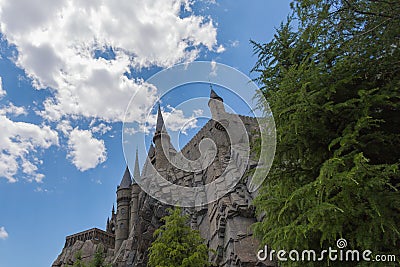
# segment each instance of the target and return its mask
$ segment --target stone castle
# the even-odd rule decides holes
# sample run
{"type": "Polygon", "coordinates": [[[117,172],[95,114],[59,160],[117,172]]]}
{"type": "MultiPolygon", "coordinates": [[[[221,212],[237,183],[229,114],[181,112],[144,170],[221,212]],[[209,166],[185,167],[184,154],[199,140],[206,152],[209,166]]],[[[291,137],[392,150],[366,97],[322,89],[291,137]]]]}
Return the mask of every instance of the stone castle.
{"type": "MultiPolygon", "coordinates": [[[[133,176],[127,166],[116,192],[117,198],[117,209],[112,208],[111,216],[107,219],[106,231],[95,228],[66,237],[65,247],[51,267],[63,267],[73,264],[75,254],[80,250],[84,261],[92,258],[97,249],[102,248],[106,256],[106,262],[111,263],[113,267],[142,266],[147,266],[148,254],[148,249],[153,239],[153,232],[162,225],[161,218],[167,214],[168,205],[162,203],[143,191],[137,183],[138,179],[151,181],[152,176],[150,165],[172,183],[187,186],[203,185],[216,180],[223,172],[232,156],[230,140],[226,130],[227,125],[236,123],[232,120],[239,118],[246,129],[251,144],[260,134],[256,118],[226,113],[222,98],[211,88],[210,99],[208,103],[212,117],[192,139],[185,146],[180,153],[190,160],[194,160],[200,157],[199,143],[206,138],[210,138],[215,142],[217,150],[216,155],[210,165],[200,172],[191,172],[180,170],[170,163],[169,158],[177,153],[175,149],[169,141],[169,136],[164,125],[163,117],[159,106],[155,133],[148,154],[146,162],[140,172],[137,151],[133,176]],[[161,143],[167,139],[166,145],[161,143]]],[[[216,252],[209,255],[209,260],[217,266],[274,266],[273,263],[258,262],[257,255],[259,244],[256,239],[252,236],[251,225],[257,221],[252,203],[256,193],[250,193],[247,185],[251,175],[251,170],[257,166],[256,155],[251,155],[250,161],[242,161],[236,157],[235,161],[237,165],[246,163],[246,173],[228,194],[219,199],[208,204],[191,208],[184,208],[183,212],[190,215],[190,224],[192,228],[198,230],[208,246],[216,252]]]]}

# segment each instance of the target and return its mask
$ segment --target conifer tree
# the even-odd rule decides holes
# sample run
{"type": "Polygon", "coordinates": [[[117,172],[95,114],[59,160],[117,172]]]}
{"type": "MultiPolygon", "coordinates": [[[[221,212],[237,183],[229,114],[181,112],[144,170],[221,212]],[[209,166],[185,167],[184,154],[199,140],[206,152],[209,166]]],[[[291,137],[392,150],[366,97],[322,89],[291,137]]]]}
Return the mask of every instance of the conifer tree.
{"type": "Polygon", "coordinates": [[[93,258],[89,263],[88,265],[85,264],[82,259],[82,251],[78,251],[75,255],[75,260],[73,265],[71,266],[74,267],[111,267],[111,264],[106,264],[105,261],[105,257],[103,252],[104,248],[101,244],[100,244],[93,258]]]}
{"type": "Polygon", "coordinates": [[[155,241],[151,245],[149,249],[150,252],[148,265],[152,267],[199,267],[210,266],[208,259],[209,250],[205,244],[198,231],[192,230],[188,224],[189,217],[186,215],[182,216],[180,207],[173,209],[169,209],[170,214],[161,219],[166,223],[154,232],[155,241]]]}
{"type": "Polygon", "coordinates": [[[86,267],[86,266],[82,260],[82,251],[79,250],[74,256],[75,260],[73,265],[71,266],[74,267],[86,267]]]}
{"type": "Polygon", "coordinates": [[[104,247],[101,245],[99,245],[99,246],[91,262],[90,262],[88,267],[111,267],[111,264],[106,264],[105,262],[104,247]]]}
{"type": "MultiPolygon", "coordinates": [[[[287,251],[311,249],[318,250],[326,249],[330,246],[336,248],[336,240],[340,238],[347,239],[347,249],[371,250],[374,254],[395,254],[400,261],[400,111],[400,2],[389,0],[298,0],[291,3],[292,13],[280,27],[271,41],[265,44],[252,42],[258,59],[253,71],[259,73],[258,80],[273,112],[277,131],[277,151],[272,168],[255,202],[258,214],[263,215],[262,220],[254,226],[255,234],[263,243],[276,250],[283,249],[287,251]]],[[[319,262],[281,262],[281,266],[325,266],[368,265],[368,262],[329,262],[326,258],[319,262]]],[[[395,263],[384,263],[388,266],[395,263]]]]}

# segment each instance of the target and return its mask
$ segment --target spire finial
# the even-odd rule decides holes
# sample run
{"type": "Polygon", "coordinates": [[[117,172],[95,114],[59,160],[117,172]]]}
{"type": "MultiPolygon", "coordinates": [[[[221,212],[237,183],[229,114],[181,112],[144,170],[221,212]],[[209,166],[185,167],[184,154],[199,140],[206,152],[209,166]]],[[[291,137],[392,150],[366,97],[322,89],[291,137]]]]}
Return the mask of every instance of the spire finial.
{"type": "Polygon", "coordinates": [[[115,208],[113,203],[112,210],[112,211],[113,216],[115,212],[115,208]]]}
{"type": "Polygon", "coordinates": [[[138,152],[138,148],[136,148],[136,155],[134,171],[133,182],[135,184],[137,184],[136,180],[140,178],[140,174],[139,161],[138,152]]]}
{"type": "Polygon", "coordinates": [[[158,113],[157,117],[156,132],[160,132],[165,131],[165,127],[163,118],[161,110],[160,104],[158,104],[158,113]]]}

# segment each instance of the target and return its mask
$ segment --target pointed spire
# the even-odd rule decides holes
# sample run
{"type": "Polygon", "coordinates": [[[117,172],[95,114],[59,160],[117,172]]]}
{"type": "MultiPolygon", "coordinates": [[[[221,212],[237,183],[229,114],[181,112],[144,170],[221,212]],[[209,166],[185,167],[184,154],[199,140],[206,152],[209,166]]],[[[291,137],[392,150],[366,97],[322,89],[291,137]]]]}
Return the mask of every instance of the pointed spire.
{"type": "Polygon", "coordinates": [[[125,188],[129,188],[131,186],[132,182],[131,177],[128,166],[127,166],[124,174],[119,187],[121,189],[125,188]]]}
{"type": "Polygon", "coordinates": [[[157,122],[156,127],[156,132],[163,132],[161,131],[165,132],[165,126],[161,110],[160,105],[159,103],[158,108],[157,122]]]}
{"type": "Polygon", "coordinates": [[[136,180],[140,178],[140,171],[139,164],[138,149],[136,149],[136,156],[135,163],[134,172],[133,183],[136,184],[137,184],[136,180]]]}
{"type": "Polygon", "coordinates": [[[114,205],[113,203],[112,211],[112,215],[116,214],[115,213],[115,210],[114,205]]]}
{"type": "Polygon", "coordinates": [[[211,89],[210,94],[210,99],[217,99],[223,102],[223,99],[218,95],[217,94],[213,89],[210,83],[210,91],[211,89]]]}

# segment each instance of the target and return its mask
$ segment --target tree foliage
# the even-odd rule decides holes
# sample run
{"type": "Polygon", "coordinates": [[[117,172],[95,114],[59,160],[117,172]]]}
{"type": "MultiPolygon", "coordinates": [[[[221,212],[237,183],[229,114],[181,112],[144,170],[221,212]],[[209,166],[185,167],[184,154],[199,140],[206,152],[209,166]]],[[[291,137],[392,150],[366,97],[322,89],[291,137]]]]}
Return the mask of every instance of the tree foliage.
{"type": "Polygon", "coordinates": [[[101,246],[99,246],[93,258],[88,264],[88,265],[85,264],[82,259],[82,252],[80,251],[77,252],[75,256],[75,260],[73,265],[71,266],[74,267],[111,267],[111,264],[106,264],[105,261],[105,257],[103,252],[104,248],[101,246]]]}
{"type": "MultiPolygon", "coordinates": [[[[277,132],[277,148],[273,166],[255,202],[258,213],[264,215],[262,221],[255,225],[255,234],[266,244],[275,249],[316,249],[324,249],[335,246],[337,238],[346,238],[349,249],[370,250],[375,254],[400,254],[400,178],[399,174],[400,152],[400,2],[395,0],[298,0],[291,3],[292,13],[277,30],[273,39],[265,44],[252,42],[258,59],[253,71],[259,73],[258,80],[274,114],[277,132]]],[[[290,261],[281,265],[304,266],[305,262],[297,263],[290,261]]],[[[307,263],[311,266],[321,266],[329,263],[325,258],[325,262],[307,263]]],[[[345,262],[330,262],[330,266],[344,266],[345,262]]]]}
{"type": "Polygon", "coordinates": [[[188,224],[189,217],[186,215],[182,216],[180,207],[173,210],[169,208],[170,215],[163,217],[162,219],[165,223],[164,225],[157,229],[154,233],[155,240],[149,249],[150,252],[148,265],[154,267],[199,267],[210,266],[208,259],[208,254],[209,250],[205,244],[198,231],[192,230],[188,224]]]}

